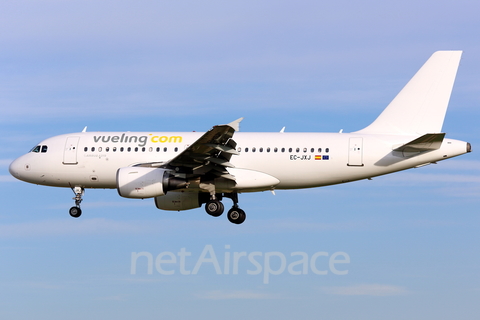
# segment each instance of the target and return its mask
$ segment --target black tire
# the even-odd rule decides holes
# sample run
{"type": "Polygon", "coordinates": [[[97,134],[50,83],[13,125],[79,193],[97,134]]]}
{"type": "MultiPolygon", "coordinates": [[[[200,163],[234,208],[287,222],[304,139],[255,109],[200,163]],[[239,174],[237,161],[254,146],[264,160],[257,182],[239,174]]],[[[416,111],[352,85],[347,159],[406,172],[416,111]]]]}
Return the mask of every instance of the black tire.
{"type": "Polygon", "coordinates": [[[233,208],[228,211],[227,216],[228,220],[232,223],[236,224],[240,224],[244,222],[246,218],[246,214],[245,213],[242,209],[238,208],[233,208]]]}
{"type": "Polygon", "coordinates": [[[218,217],[222,215],[224,211],[224,207],[223,203],[217,200],[209,200],[205,205],[205,209],[208,214],[215,217],[218,217]]]}
{"type": "Polygon", "coordinates": [[[69,213],[72,217],[77,218],[81,216],[82,212],[82,210],[78,207],[75,206],[70,208],[69,213]]]}

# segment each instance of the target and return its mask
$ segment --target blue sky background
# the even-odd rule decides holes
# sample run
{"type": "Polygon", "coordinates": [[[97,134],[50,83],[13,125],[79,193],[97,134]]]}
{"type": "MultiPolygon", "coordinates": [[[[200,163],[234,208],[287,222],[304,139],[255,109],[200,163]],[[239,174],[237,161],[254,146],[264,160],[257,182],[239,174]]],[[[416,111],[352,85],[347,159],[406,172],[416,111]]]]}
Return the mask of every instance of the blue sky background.
{"type": "Polygon", "coordinates": [[[28,1],[0,1],[0,195],[0,319],[130,319],[187,318],[366,319],[478,319],[480,292],[479,205],[480,185],[479,130],[480,6],[477,1],[311,1],[28,1]],[[120,199],[115,190],[87,190],[82,206],[84,213],[78,220],[68,216],[72,190],[30,185],[9,177],[8,164],[43,139],[54,135],[79,131],[88,125],[89,131],[206,131],[213,125],[226,123],[243,116],[242,131],[277,131],[286,125],[286,131],[352,132],[368,126],[435,50],[465,50],[444,126],[447,137],[471,142],[475,152],[435,165],[350,184],[315,189],[241,195],[240,204],[249,216],[242,226],[233,225],[224,218],[211,218],[202,208],[181,213],[158,211],[151,200],[120,199]],[[261,275],[248,275],[244,264],[238,275],[216,275],[212,266],[204,264],[197,275],[176,275],[146,274],[146,264],[140,264],[136,275],[130,274],[131,253],[146,251],[155,256],[164,251],[176,253],[183,247],[193,255],[190,270],[206,245],[211,245],[221,260],[225,252],[281,252],[288,257],[291,252],[346,252],[351,258],[347,275],[291,275],[287,271],[264,284],[261,275]]]}

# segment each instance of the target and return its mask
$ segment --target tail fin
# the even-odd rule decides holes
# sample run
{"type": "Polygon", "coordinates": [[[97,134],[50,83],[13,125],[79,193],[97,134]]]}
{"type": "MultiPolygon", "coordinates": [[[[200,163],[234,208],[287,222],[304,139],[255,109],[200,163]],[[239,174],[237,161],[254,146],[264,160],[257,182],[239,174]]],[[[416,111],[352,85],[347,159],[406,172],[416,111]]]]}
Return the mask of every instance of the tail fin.
{"type": "Polygon", "coordinates": [[[362,133],[395,134],[405,134],[422,135],[428,133],[437,133],[441,132],[442,127],[460,60],[463,51],[436,51],[429,59],[393,100],[374,122],[367,127],[357,132],[362,133]]]}

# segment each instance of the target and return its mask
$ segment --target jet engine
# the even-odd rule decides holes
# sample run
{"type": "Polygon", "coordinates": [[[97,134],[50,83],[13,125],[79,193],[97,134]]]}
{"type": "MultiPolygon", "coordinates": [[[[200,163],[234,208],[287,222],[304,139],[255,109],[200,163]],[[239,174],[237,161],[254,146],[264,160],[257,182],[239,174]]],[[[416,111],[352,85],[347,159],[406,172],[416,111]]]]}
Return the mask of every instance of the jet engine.
{"type": "Polygon", "coordinates": [[[188,184],[186,180],[174,177],[171,173],[173,171],[159,168],[135,167],[125,167],[118,169],[116,177],[117,189],[120,196],[128,198],[148,198],[166,195],[167,191],[184,188],[188,186],[188,184]]]}
{"type": "Polygon", "coordinates": [[[155,197],[155,203],[157,208],[163,210],[169,210],[176,211],[187,210],[196,208],[200,207],[203,203],[207,201],[209,197],[209,193],[187,192],[171,192],[166,195],[162,196],[155,197]]]}

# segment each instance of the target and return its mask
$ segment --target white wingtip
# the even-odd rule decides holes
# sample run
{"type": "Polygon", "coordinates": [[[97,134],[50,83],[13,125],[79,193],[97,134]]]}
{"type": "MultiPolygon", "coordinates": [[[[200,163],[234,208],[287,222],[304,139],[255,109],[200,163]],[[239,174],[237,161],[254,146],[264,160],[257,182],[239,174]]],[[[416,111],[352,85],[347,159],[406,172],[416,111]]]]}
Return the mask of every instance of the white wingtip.
{"type": "Polygon", "coordinates": [[[228,124],[228,126],[232,127],[235,131],[240,131],[240,123],[244,118],[242,117],[228,124]]]}
{"type": "Polygon", "coordinates": [[[82,132],[86,132],[87,130],[87,126],[85,126],[83,130],[82,131],[82,132]]]}

